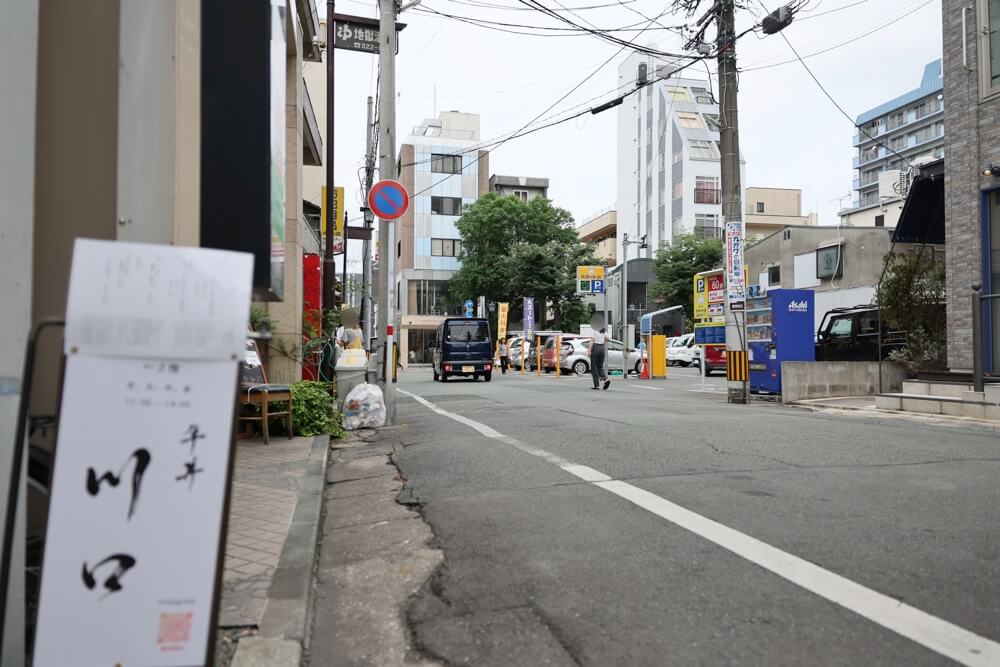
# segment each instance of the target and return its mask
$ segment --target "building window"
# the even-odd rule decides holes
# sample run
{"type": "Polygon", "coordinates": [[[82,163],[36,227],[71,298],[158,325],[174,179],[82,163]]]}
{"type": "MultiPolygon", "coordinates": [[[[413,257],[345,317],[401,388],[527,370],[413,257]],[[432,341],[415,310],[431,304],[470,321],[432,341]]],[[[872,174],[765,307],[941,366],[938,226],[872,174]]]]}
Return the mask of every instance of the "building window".
{"type": "Polygon", "coordinates": [[[462,241],[451,239],[431,239],[431,256],[460,257],[462,250],[462,241]]]}
{"type": "Polygon", "coordinates": [[[431,171],[435,173],[457,174],[462,172],[462,159],[461,155],[431,154],[431,171]]]}
{"type": "Polygon", "coordinates": [[[888,130],[892,130],[907,124],[907,115],[905,111],[898,111],[891,114],[888,121],[888,130]]]}
{"type": "Polygon", "coordinates": [[[769,286],[776,285],[780,285],[781,279],[780,265],[768,267],[768,282],[769,286]]]}
{"type": "Polygon", "coordinates": [[[902,150],[906,148],[906,136],[898,136],[890,139],[889,147],[894,151],[898,151],[902,150]]]}
{"type": "Polygon", "coordinates": [[[719,224],[719,216],[716,214],[703,214],[699,213],[695,215],[695,235],[706,238],[722,239],[722,230],[719,224]]]}
{"type": "Polygon", "coordinates": [[[756,202],[756,213],[761,214],[765,212],[765,206],[764,202],[756,202]]]}
{"type": "Polygon", "coordinates": [[[432,280],[414,280],[408,282],[409,293],[408,306],[408,314],[415,315],[446,315],[446,305],[448,290],[448,281],[432,280]]]}
{"type": "Polygon", "coordinates": [[[692,100],[687,90],[683,88],[667,87],[667,92],[673,102],[688,102],[692,100]]]}
{"type": "Polygon", "coordinates": [[[719,204],[721,200],[720,196],[719,183],[718,177],[708,177],[696,176],[695,203],[704,204],[719,204]]]}
{"type": "Polygon", "coordinates": [[[978,13],[980,26],[979,26],[981,62],[983,97],[989,96],[1000,92],[1000,2],[996,0],[980,0],[978,13]]]}
{"type": "Polygon", "coordinates": [[[522,201],[527,202],[529,198],[529,193],[525,190],[514,190],[512,195],[522,201]]]}
{"type": "Polygon", "coordinates": [[[721,125],[720,118],[718,114],[704,114],[704,117],[707,122],[709,130],[716,132],[721,132],[721,125]]]}
{"type": "Polygon", "coordinates": [[[690,154],[692,158],[710,159],[714,157],[714,154],[712,148],[712,142],[703,140],[689,140],[690,154]]]}
{"type": "Polygon", "coordinates": [[[672,199],[679,199],[683,197],[683,181],[675,181],[672,185],[672,199]]]}
{"type": "Polygon", "coordinates": [[[865,149],[861,151],[861,162],[868,162],[875,159],[879,158],[879,146],[876,145],[865,149]]]}
{"type": "Polygon", "coordinates": [[[875,218],[875,227],[884,227],[885,225],[885,216],[883,215],[877,215],[875,218]]]}
{"type": "Polygon", "coordinates": [[[686,112],[679,112],[676,114],[682,127],[694,129],[704,129],[704,123],[698,114],[686,112]]]}
{"type": "Polygon", "coordinates": [[[435,196],[431,198],[431,213],[439,215],[449,215],[456,216],[461,215],[462,209],[462,199],[453,197],[441,197],[435,196]]]}

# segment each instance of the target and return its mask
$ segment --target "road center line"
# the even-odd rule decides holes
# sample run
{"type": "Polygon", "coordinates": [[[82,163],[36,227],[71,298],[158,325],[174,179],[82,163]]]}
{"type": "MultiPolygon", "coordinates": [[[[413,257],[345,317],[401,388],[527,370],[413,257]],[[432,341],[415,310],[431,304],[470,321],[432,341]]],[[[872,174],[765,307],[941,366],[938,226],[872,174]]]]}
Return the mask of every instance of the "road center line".
{"type": "Polygon", "coordinates": [[[595,486],[618,496],[753,563],[798,586],[859,615],[939,654],[969,667],[992,667],[1000,664],[1000,644],[871,589],[656,495],[626,482],[616,480],[592,468],[569,461],[547,451],[531,446],[466,417],[442,409],[419,396],[398,388],[399,393],[412,398],[434,412],[468,426],[486,437],[497,439],[558,466],[565,471],[595,486]]]}

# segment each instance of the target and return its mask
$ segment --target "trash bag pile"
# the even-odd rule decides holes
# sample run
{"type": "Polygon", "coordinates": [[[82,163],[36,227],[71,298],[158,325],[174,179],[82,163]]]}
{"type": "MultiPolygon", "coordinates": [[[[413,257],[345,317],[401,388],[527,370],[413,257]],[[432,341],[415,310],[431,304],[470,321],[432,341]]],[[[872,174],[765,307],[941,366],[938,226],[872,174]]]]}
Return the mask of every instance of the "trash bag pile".
{"type": "Polygon", "coordinates": [[[349,431],[367,428],[378,428],[384,426],[386,421],[386,409],[382,392],[378,386],[366,383],[357,385],[351,390],[343,404],[343,424],[345,429],[349,431]]]}

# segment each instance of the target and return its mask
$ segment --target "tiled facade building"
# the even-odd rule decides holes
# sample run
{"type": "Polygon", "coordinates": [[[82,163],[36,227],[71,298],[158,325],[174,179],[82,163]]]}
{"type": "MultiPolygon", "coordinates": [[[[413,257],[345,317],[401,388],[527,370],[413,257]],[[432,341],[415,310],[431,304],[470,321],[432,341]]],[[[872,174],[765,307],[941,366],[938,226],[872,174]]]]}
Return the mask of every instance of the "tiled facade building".
{"type": "MultiPolygon", "coordinates": [[[[1000,3],[995,0],[943,0],[943,62],[945,109],[945,224],[947,273],[948,363],[952,370],[972,368],[972,314],[970,291],[973,283],[982,283],[985,292],[1000,292],[1000,134],[1000,3]]],[[[1000,303],[996,303],[985,319],[985,358],[987,370],[1000,370],[1000,303]]]]}
{"type": "Polygon", "coordinates": [[[400,181],[411,195],[411,204],[398,225],[397,266],[398,307],[401,314],[400,359],[403,364],[428,362],[436,329],[447,314],[446,300],[449,280],[459,268],[463,245],[456,224],[464,209],[489,191],[489,153],[476,147],[481,143],[479,115],[451,111],[440,113],[438,118],[425,120],[402,142],[399,155],[400,181]]]}

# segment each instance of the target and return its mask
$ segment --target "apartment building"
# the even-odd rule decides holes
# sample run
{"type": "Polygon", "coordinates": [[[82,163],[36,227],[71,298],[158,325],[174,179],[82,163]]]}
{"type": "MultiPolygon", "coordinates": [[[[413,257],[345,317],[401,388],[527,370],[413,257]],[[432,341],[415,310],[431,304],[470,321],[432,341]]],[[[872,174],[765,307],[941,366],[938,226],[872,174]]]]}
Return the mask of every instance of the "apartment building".
{"type": "MultiPolygon", "coordinates": [[[[972,365],[972,313],[970,290],[974,283],[981,284],[985,293],[1000,293],[1000,125],[997,121],[1000,116],[1000,17],[995,0],[943,0],[943,62],[945,107],[944,120],[948,130],[944,138],[944,151],[947,155],[944,177],[946,270],[948,335],[948,365],[953,370],[971,369],[972,365]]],[[[987,371],[997,372],[1000,368],[1000,303],[987,304],[984,322],[984,360],[987,371]]]]}
{"type": "Polygon", "coordinates": [[[636,52],[619,66],[618,78],[620,89],[649,82],[618,107],[618,159],[617,209],[619,236],[617,256],[622,258],[621,237],[626,233],[632,238],[647,237],[648,249],[639,251],[640,256],[652,257],[661,246],[668,245],[675,236],[692,233],[706,237],[723,238],[723,226],[720,183],[719,109],[709,81],[675,75],[676,64],[636,52]]]}
{"type": "Polygon", "coordinates": [[[748,239],[759,239],[767,236],[787,225],[817,225],[817,217],[815,213],[805,216],[801,214],[802,207],[801,203],[802,193],[799,189],[750,187],[745,190],[745,234],[748,239]]]}
{"type": "Polygon", "coordinates": [[[585,220],[576,230],[580,241],[594,244],[597,256],[601,258],[608,267],[617,265],[617,211],[611,207],[585,220]]]}
{"type": "Polygon", "coordinates": [[[906,188],[906,175],[911,165],[938,159],[944,156],[944,90],[941,59],[925,65],[920,86],[858,115],[856,122],[858,130],[852,141],[857,153],[851,163],[856,172],[852,186],[853,198],[851,207],[840,212],[841,224],[853,226],[878,226],[895,227],[901,211],[906,188]]]}
{"type": "Polygon", "coordinates": [[[539,197],[548,198],[549,179],[545,178],[492,175],[489,181],[489,187],[490,191],[503,196],[514,196],[526,202],[539,197]]]}
{"type": "Polygon", "coordinates": [[[461,265],[462,243],[456,224],[464,209],[490,190],[488,152],[477,148],[480,143],[480,119],[477,114],[450,111],[440,113],[438,118],[425,120],[402,141],[399,154],[400,181],[411,195],[410,207],[400,219],[397,248],[397,291],[400,316],[400,359],[403,364],[429,362],[437,327],[448,313],[448,282],[461,265]]]}

